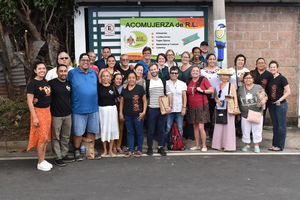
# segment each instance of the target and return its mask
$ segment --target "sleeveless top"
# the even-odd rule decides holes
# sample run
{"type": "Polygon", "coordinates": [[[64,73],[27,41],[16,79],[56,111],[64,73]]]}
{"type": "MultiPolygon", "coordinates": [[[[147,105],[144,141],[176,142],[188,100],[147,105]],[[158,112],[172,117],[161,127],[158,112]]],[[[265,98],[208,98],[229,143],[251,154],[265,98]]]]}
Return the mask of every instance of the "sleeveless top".
{"type": "MultiPolygon", "coordinates": [[[[229,83],[227,83],[227,85],[221,90],[221,94],[220,91],[220,84],[217,85],[216,90],[216,95],[221,102],[225,102],[223,104],[223,106],[218,106],[220,105],[216,104],[216,108],[218,109],[222,109],[223,110],[227,109],[227,102],[225,100],[225,96],[228,95],[229,83]],[[220,95],[220,99],[219,97],[220,95]]],[[[229,93],[231,96],[231,91],[229,93]]]]}

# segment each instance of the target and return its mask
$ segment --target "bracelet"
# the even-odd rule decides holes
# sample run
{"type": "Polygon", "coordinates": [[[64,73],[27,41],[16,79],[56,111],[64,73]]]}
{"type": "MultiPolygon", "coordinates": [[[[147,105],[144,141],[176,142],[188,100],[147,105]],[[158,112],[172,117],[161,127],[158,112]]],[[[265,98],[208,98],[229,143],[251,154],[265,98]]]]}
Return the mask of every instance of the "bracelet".
{"type": "Polygon", "coordinates": [[[205,90],[203,90],[204,95],[205,94],[205,90]]]}

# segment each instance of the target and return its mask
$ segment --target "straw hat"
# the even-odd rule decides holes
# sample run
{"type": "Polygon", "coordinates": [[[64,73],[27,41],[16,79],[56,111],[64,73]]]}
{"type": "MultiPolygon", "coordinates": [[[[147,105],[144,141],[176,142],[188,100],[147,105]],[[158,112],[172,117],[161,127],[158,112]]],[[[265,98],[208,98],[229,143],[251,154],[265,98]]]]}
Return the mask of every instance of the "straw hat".
{"type": "Polygon", "coordinates": [[[228,69],[221,69],[216,73],[219,75],[226,75],[230,76],[234,74],[228,69]]]}

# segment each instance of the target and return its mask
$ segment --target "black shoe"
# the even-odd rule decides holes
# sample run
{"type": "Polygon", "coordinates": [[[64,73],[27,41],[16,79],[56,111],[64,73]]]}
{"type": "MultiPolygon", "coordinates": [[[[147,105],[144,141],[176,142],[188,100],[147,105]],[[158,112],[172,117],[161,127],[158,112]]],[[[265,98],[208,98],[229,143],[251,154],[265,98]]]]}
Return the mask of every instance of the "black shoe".
{"type": "Polygon", "coordinates": [[[66,166],[66,162],[65,164],[64,161],[61,159],[56,159],[55,161],[54,159],[54,164],[60,167],[65,167],[66,166]]]}
{"type": "Polygon", "coordinates": [[[74,162],[76,160],[73,158],[67,156],[69,155],[66,156],[63,158],[62,159],[63,162],[68,163],[74,162]]]}
{"type": "Polygon", "coordinates": [[[161,147],[159,148],[157,153],[158,153],[162,156],[166,156],[167,154],[164,149],[165,148],[161,147]]]}
{"type": "Polygon", "coordinates": [[[170,150],[172,150],[172,145],[167,145],[167,149],[170,150]]]}
{"type": "Polygon", "coordinates": [[[152,156],[153,154],[153,149],[152,148],[148,148],[147,153],[148,156],[152,156]]]}
{"type": "Polygon", "coordinates": [[[75,149],[74,154],[75,161],[82,161],[83,159],[82,154],[81,156],[80,150],[76,150],[75,149]]]}

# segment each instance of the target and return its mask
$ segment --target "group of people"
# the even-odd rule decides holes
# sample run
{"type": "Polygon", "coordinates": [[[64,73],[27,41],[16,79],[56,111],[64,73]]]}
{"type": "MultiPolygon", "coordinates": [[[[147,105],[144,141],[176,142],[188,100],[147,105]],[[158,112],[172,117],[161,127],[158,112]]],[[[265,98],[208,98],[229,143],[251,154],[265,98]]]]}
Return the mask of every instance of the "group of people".
{"type": "Polygon", "coordinates": [[[175,54],[173,50],[158,54],[155,60],[151,60],[152,51],[150,47],[145,47],[142,52],[143,58],[135,65],[129,64],[129,56],[125,54],[121,55],[119,63],[111,53],[110,48],[106,47],[102,49],[102,58],[97,60],[94,52],[80,54],[78,67],[72,69],[70,57],[67,52],[60,52],[57,57],[57,66],[47,72],[46,65],[38,61],[33,67],[34,74],[27,88],[27,100],[31,115],[31,123],[28,150],[33,147],[37,147],[38,157],[37,169],[48,172],[54,166],[45,160],[45,154],[47,143],[51,141],[53,152],[55,156],[54,165],[65,166],[67,162],[79,161],[83,160],[83,156],[79,149],[85,140],[90,144],[89,148],[94,148],[95,139],[101,138],[104,153],[90,156],[91,160],[109,156],[115,157],[117,153],[123,153],[122,144],[125,138],[126,151],[123,157],[142,157],[145,129],[147,136],[147,155],[151,156],[153,152],[153,140],[158,141],[158,148],[157,152],[163,156],[167,155],[165,148],[172,149],[171,129],[174,122],[177,126],[180,135],[188,138],[193,136],[196,144],[189,150],[195,150],[207,151],[207,131],[212,142],[211,147],[218,150],[231,151],[236,151],[236,130],[241,129],[244,146],[241,151],[250,151],[251,133],[254,146],[254,152],[260,152],[259,144],[262,140],[262,132],[266,109],[269,108],[274,134],[272,146],[268,150],[277,151],[283,151],[285,142],[287,103],[286,99],[291,92],[286,78],[279,73],[279,64],[275,61],[271,61],[267,71],[267,64],[264,58],[258,58],[256,62],[256,68],[250,72],[245,66],[247,58],[241,54],[236,56],[234,62],[235,66],[227,69],[220,69],[217,65],[216,55],[208,52],[208,43],[203,41],[199,47],[194,47],[191,52],[182,52],[181,57],[181,66],[175,60],[175,54]],[[167,113],[162,113],[159,98],[166,95],[168,104],[164,109],[167,113]],[[71,137],[74,149],[74,158],[68,155],[70,139],[71,137]]]}

